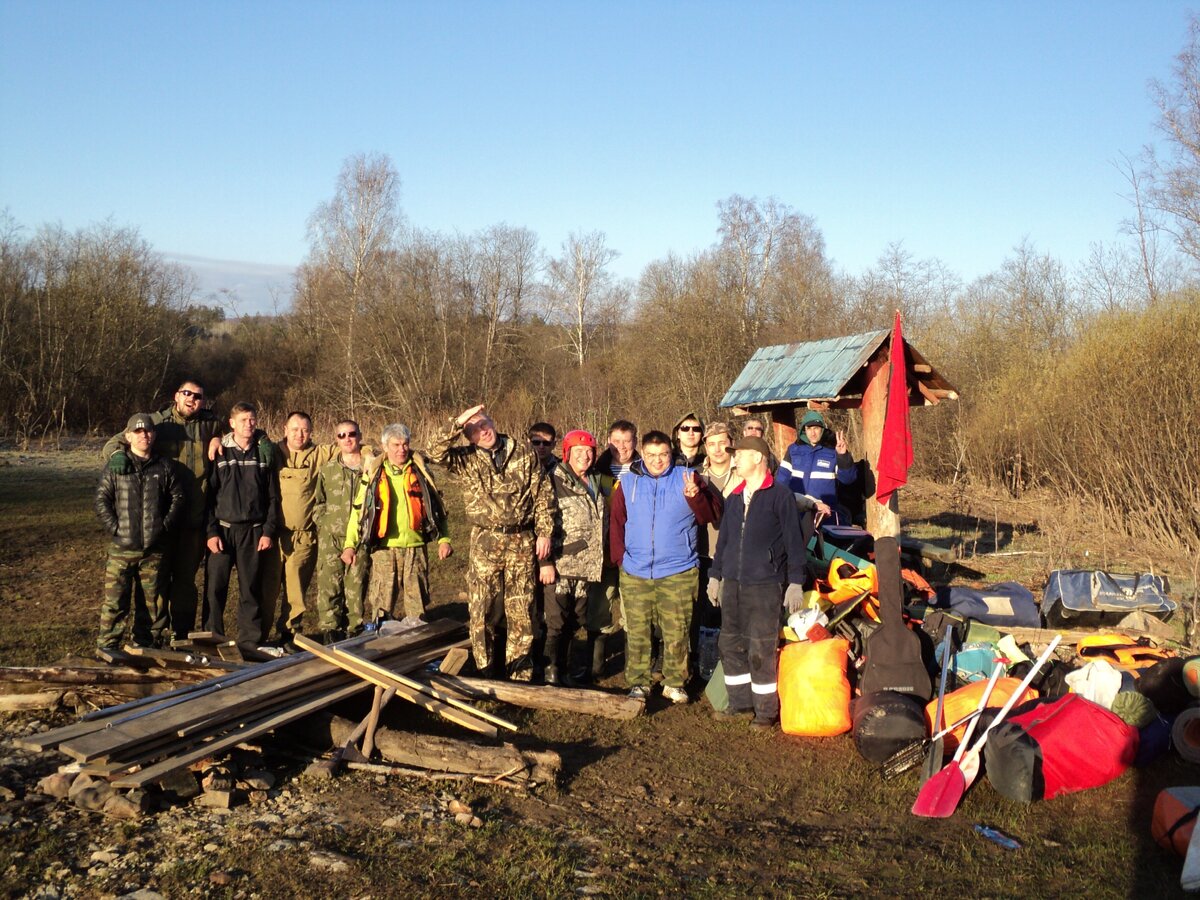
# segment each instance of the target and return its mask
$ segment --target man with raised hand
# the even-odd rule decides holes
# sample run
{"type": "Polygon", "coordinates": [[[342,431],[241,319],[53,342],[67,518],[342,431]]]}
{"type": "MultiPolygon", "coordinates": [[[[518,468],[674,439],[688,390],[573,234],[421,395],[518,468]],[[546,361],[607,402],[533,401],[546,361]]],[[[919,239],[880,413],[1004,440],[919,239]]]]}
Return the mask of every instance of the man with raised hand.
{"type": "Polygon", "coordinates": [[[431,461],[444,466],[462,485],[467,518],[472,526],[468,570],[468,603],[473,656],[480,673],[491,672],[496,655],[494,645],[496,630],[502,618],[507,620],[507,642],[504,656],[507,675],[516,680],[531,680],[532,618],[535,560],[544,561],[550,553],[555,506],[554,494],[542,466],[527,443],[498,432],[482,403],[463,412],[440,434],[430,450],[431,461]],[[453,446],[460,435],[467,437],[468,445],[453,446]]]}
{"type": "MultiPolygon", "coordinates": [[[[198,380],[190,378],[181,382],[173,397],[173,404],[149,415],[155,432],[154,448],[157,455],[180,463],[179,477],[184,491],[184,503],[178,524],[166,534],[160,570],[159,587],[174,639],[184,640],[195,626],[198,604],[196,576],[205,554],[207,501],[212,464],[209,455],[209,444],[221,437],[225,425],[205,405],[205,390],[198,380]]],[[[116,453],[124,453],[123,435],[115,435],[103,448],[103,457],[107,461],[116,453]]],[[[118,459],[115,464],[120,467],[124,464],[118,459]]]]}
{"type": "Polygon", "coordinates": [[[779,628],[785,606],[790,613],[803,607],[803,585],[808,575],[804,536],[796,503],[786,482],[775,480],[767,467],[769,447],[761,437],[741,437],[735,455],[740,481],[726,500],[707,590],[708,601],[722,610],[722,628],[718,643],[730,705],[718,718],[753,717],[752,727],[763,730],[774,729],[780,715],[777,691],[777,655],[779,628]]]}
{"type": "Polygon", "coordinates": [[[100,651],[119,651],[127,617],[133,608],[133,643],[142,647],[159,646],[169,640],[167,611],[158,590],[164,549],[168,536],[184,513],[185,496],[179,466],[154,452],[155,428],[151,415],[139,412],[129,419],[124,434],[124,450],[109,456],[95,495],[95,511],[112,539],[107,554],[98,641],[100,651]]]}
{"type": "Polygon", "coordinates": [[[264,631],[270,618],[265,602],[261,576],[263,559],[273,548],[279,525],[279,490],[275,462],[275,447],[257,427],[257,410],[251,403],[239,402],[232,407],[229,423],[231,432],[222,439],[222,453],[215,463],[211,476],[207,525],[209,554],[206,573],[207,591],[204,616],[205,630],[219,634],[224,634],[224,612],[232,569],[237,567],[240,591],[237,644],[244,658],[260,660],[282,655],[280,649],[263,645],[264,631]]]}
{"type": "Polygon", "coordinates": [[[642,438],[642,459],[620,478],[610,504],[609,551],[612,562],[621,568],[620,582],[627,638],[625,677],[632,697],[645,700],[650,690],[652,632],[656,626],[661,629],[663,644],[663,696],[674,704],[687,702],[684,686],[687,678],[690,622],[698,584],[697,528],[720,519],[721,501],[697,473],[676,464],[669,436],[660,431],[651,431],[642,438]]]}
{"type": "Polygon", "coordinates": [[[439,559],[444,560],[452,554],[446,509],[422,454],[411,450],[411,430],[401,423],[385,426],[380,438],[384,453],[368,462],[356,488],[352,507],[342,533],[343,549],[340,560],[351,567],[370,556],[370,571],[366,615],[374,620],[386,615],[397,618],[422,616],[430,601],[427,544],[437,541],[439,559]]]}
{"type": "Polygon", "coordinates": [[[850,485],[857,479],[857,470],[850,454],[844,432],[837,432],[834,447],[827,442],[827,427],[823,414],[811,409],[801,421],[795,442],[790,445],[779,469],[780,479],[790,479],[791,490],[797,495],[805,497],[833,524],[850,524],[848,513],[839,505],[837,497],[837,484],[850,485]]]}

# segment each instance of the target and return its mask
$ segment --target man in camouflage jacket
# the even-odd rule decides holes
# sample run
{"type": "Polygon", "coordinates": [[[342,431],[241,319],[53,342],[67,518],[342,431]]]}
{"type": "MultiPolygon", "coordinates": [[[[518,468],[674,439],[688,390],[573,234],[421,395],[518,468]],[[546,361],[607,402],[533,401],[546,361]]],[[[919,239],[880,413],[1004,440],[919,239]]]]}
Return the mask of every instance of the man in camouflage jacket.
{"type": "Polygon", "coordinates": [[[532,616],[534,581],[534,557],[544,561],[550,553],[556,504],[552,488],[539,461],[527,443],[497,432],[482,404],[462,412],[438,437],[430,451],[431,461],[444,466],[462,485],[467,518],[472,527],[468,571],[468,602],[473,656],[480,673],[492,670],[494,635],[502,617],[507,619],[506,669],[510,678],[527,681],[531,678],[532,616]],[[470,443],[465,446],[452,446],[462,433],[470,443]]]}
{"type": "Polygon", "coordinates": [[[608,522],[607,495],[611,493],[613,479],[610,473],[595,471],[596,440],[588,431],[572,430],[563,439],[563,460],[551,470],[550,477],[557,505],[551,555],[541,566],[541,583],[553,581],[554,590],[548,593],[545,612],[546,630],[546,657],[545,676],[547,683],[573,685],[589,671],[590,660],[573,672],[570,663],[572,637],[577,629],[587,623],[589,606],[603,602],[602,574],[605,560],[604,545],[608,522]]]}
{"type": "Polygon", "coordinates": [[[335,433],[340,452],[337,457],[320,468],[314,495],[313,520],[318,537],[317,586],[317,606],[320,630],[327,641],[340,639],[350,632],[357,633],[363,626],[363,603],[369,559],[365,553],[348,567],[341,558],[343,544],[355,494],[364,466],[361,430],[356,421],[344,420],[337,424],[335,433]]]}
{"type": "MultiPolygon", "coordinates": [[[[175,393],[172,405],[151,414],[150,419],[155,429],[154,449],[158,456],[177,461],[180,465],[177,472],[184,490],[184,504],[178,525],[166,534],[159,581],[159,589],[174,638],[182,640],[195,628],[198,603],[196,576],[205,555],[207,499],[212,464],[209,451],[210,444],[224,433],[225,425],[205,404],[205,390],[197,380],[191,379],[182,382],[175,393]]],[[[127,445],[124,434],[117,434],[106,443],[102,452],[106,463],[116,454],[126,452],[127,445]]],[[[124,463],[123,456],[112,464],[120,468],[124,463]]]]}

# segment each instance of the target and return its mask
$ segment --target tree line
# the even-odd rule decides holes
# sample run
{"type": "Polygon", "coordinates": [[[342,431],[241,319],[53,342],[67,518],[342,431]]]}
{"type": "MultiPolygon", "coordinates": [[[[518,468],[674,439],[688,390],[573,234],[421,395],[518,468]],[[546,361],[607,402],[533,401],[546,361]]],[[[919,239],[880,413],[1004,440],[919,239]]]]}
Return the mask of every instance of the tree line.
{"type": "MultiPolygon", "coordinates": [[[[686,257],[670,255],[649,264],[635,282],[616,278],[610,268],[617,253],[600,231],[574,233],[550,252],[528,228],[502,223],[471,234],[440,234],[405,220],[400,201],[400,177],[388,156],[359,154],[345,161],[331,196],[308,219],[309,253],[295,274],[290,309],[278,315],[232,318],[199,300],[187,272],[162,260],[134,230],[104,224],[71,232],[49,224],[29,235],[8,217],[0,223],[0,427],[22,441],[76,431],[112,431],[132,410],[164,403],[181,377],[195,374],[222,405],[250,398],[277,424],[288,409],[309,409],[320,426],[347,415],[378,425],[401,417],[421,433],[481,399],[511,431],[540,419],[601,433],[617,417],[660,428],[688,411],[721,418],[720,399],[757,346],[885,329],[899,308],[907,337],[958,389],[962,399],[914,414],[917,469],[932,477],[1002,486],[1014,494],[1042,485],[1105,503],[1125,528],[1147,520],[1166,539],[1200,552],[1200,395],[1200,303],[1194,269],[1200,258],[1200,149],[1200,27],[1194,22],[1170,84],[1155,86],[1164,140],[1160,149],[1118,162],[1129,188],[1130,216],[1116,242],[1094,244],[1089,258],[1073,269],[1024,240],[989,274],[965,282],[936,259],[917,259],[899,243],[886,247],[869,271],[852,275],[836,270],[814,219],[776,199],[732,196],[716,203],[713,244],[686,257]]],[[[856,433],[854,417],[835,412],[835,424],[856,433]]]]}

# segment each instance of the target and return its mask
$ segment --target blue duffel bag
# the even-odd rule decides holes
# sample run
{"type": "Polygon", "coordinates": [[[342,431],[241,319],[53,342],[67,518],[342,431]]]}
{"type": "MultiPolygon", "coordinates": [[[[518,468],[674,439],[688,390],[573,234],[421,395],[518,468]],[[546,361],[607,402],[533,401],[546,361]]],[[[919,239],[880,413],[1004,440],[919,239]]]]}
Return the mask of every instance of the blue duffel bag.
{"type": "Polygon", "coordinates": [[[981,589],[958,586],[944,586],[937,589],[938,606],[951,608],[956,614],[988,625],[1037,628],[1041,626],[1040,611],[1031,591],[1017,582],[1004,582],[981,589]]]}

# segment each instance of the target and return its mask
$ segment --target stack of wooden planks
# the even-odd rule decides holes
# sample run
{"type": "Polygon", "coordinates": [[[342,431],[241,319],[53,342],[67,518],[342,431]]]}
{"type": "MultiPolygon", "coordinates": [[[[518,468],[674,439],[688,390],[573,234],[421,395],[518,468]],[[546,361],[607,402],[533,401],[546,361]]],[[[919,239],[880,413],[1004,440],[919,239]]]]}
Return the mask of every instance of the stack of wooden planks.
{"type": "Polygon", "coordinates": [[[405,698],[479,733],[494,737],[498,720],[426,685],[409,680],[406,674],[420,671],[452,650],[466,645],[464,625],[442,619],[390,636],[365,636],[345,641],[333,648],[315,647],[324,659],[307,652],[255,665],[163,694],[90,713],[72,725],[20,739],[17,743],[27,749],[41,751],[56,749],[77,761],[82,772],[103,776],[117,788],[140,788],[159,782],[164,777],[381,683],[405,698]]]}

